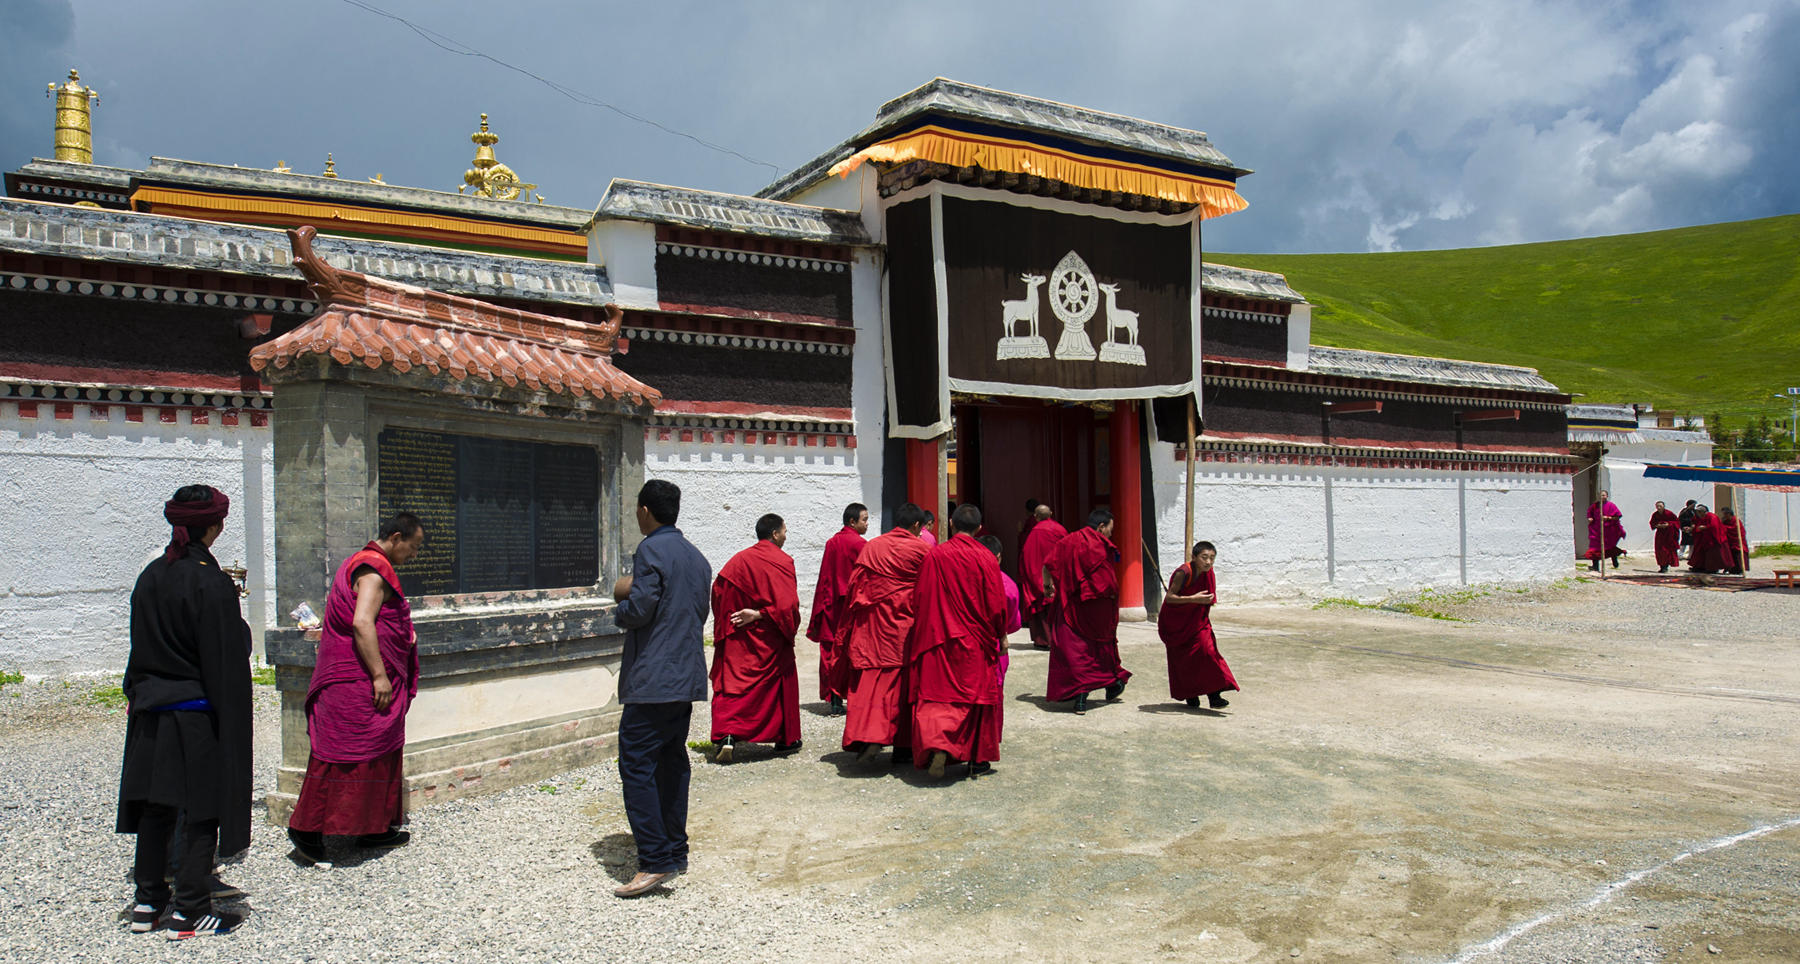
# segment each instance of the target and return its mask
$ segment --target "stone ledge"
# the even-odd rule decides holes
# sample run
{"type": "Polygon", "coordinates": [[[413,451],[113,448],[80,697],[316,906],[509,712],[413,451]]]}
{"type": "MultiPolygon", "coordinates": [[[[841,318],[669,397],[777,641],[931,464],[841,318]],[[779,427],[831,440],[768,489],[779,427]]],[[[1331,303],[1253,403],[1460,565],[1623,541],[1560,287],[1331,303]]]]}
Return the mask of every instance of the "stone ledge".
{"type": "MultiPolygon", "coordinates": [[[[407,749],[405,756],[405,809],[409,812],[421,806],[499,791],[548,779],[558,774],[596,764],[614,751],[620,706],[615,703],[589,713],[548,722],[542,721],[468,741],[432,741],[436,746],[407,749]],[[481,762],[450,766],[448,760],[472,758],[481,762]]],[[[269,823],[284,827],[295,804],[305,769],[285,766],[278,768],[276,789],[265,797],[269,823]]]]}

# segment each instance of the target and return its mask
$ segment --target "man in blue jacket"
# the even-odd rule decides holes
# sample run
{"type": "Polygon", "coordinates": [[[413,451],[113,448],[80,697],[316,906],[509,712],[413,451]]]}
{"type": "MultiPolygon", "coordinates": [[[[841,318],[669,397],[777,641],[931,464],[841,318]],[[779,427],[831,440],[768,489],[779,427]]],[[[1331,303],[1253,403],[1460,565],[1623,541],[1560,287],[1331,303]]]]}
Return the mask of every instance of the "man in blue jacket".
{"type": "Polygon", "coordinates": [[[707,673],[702,636],[710,605],[711,567],[704,557],[675,526],[680,508],[680,489],[668,481],[650,480],[640,490],[636,515],[643,538],[635,552],[631,574],[620,578],[614,588],[617,623],[627,630],[618,685],[622,709],[618,738],[619,765],[625,809],[637,848],[639,870],[632,881],[614,890],[616,897],[638,897],[687,869],[688,852],[686,826],[690,769],[686,745],[694,702],[707,700],[707,673]]]}

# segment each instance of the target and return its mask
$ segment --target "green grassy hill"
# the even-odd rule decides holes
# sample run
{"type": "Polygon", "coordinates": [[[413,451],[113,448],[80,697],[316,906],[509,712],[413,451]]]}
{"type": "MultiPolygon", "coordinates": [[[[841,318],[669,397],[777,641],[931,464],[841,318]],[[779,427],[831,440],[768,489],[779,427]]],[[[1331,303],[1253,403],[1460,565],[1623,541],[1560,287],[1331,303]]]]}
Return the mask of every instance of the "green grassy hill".
{"type": "Polygon", "coordinates": [[[1650,233],[1502,247],[1383,254],[1247,255],[1206,253],[1208,262],[1279,272],[1314,305],[1314,344],[1454,358],[1534,367],[1566,391],[1586,395],[1578,401],[1652,404],[1660,409],[1695,414],[1765,412],[1786,417],[1788,406],[1768,396],[1800,382],[1800,215],[1650,233]]]}

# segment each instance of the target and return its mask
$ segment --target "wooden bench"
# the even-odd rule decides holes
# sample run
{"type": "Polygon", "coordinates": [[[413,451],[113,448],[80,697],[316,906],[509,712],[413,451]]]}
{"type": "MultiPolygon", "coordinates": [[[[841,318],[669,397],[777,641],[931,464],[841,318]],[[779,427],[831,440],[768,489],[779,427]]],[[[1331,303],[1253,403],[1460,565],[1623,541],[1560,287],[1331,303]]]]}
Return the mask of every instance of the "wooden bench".
{"type": "Polygon", "coordinates": [[[1775,581],[1777,587],[1795,587],[1796,583],[1796,576],[1800,574],[1800,570],[1786,569],[1775,569],[1773,573],[1775,581]]]}

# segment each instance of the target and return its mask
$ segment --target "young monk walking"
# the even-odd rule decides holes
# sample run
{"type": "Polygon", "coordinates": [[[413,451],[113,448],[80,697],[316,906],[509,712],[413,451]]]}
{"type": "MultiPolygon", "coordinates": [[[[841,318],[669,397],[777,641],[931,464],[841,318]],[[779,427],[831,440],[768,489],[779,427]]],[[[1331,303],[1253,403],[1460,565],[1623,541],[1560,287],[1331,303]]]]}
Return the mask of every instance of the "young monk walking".
{"type": "Polygon", "coordinates": [[[1216,550],[1212,543],[1203,541],[1194,544],[1189,561],[1173,573],[1158,618],[1158,633],[1166,647],[1171,697],[1197,709],[1200,697],[1206,695],[1210,709],[1220,709],[1230,705],[1223,692],[1240,690],[1236,680],[1217,648],[1215,635],[1210,622],[1210,610],[1217,602],[1216,573],[1214,569],[1216,550]]]}

